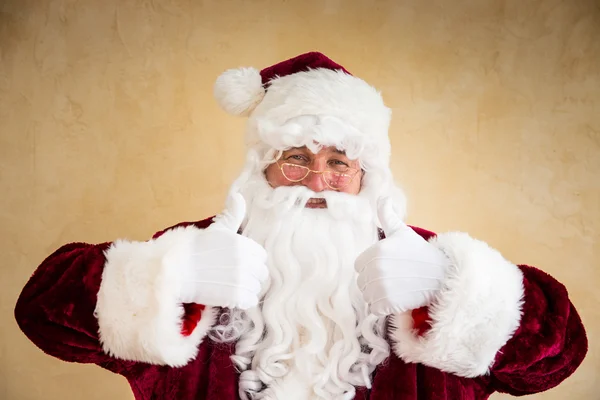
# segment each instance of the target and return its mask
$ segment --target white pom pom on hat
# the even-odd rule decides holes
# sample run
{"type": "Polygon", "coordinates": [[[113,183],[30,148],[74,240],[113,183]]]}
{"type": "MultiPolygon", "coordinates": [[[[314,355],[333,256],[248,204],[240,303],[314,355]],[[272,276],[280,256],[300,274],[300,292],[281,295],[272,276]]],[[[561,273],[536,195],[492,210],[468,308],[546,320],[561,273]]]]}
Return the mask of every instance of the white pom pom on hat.
{"type": "Polygon", "coordinates": [[[244,68],[230,69],[224,72],[218,77],[214,86],[214,95],[218,103],[227,113],[238,116],[243,116],[249,113],[258,105],[265,95],[265,91],[260,73],[257,69],[249,67],[244,68]]]}

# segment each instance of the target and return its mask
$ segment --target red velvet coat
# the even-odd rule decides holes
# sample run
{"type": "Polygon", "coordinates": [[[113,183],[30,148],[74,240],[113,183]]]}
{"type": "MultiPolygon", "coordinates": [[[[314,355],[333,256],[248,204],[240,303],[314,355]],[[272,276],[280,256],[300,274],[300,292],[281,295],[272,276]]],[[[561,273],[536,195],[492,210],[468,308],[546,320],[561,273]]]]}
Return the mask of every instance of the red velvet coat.
{"type": "MultiPolygon", "coordinates": [[[[226,400],[238,398],[238,375],[229,358],[234,346],[216,344],[203,336],[214,321],[215,310],[196,304],[178,304],[172,299],[180,323],[168,335],[180,335],[166,351],[155,315],[145,316],[147,309],[133,310],[124,321],[115,317],[130,309],[126,286],[116,286],[119,290],[110,292],[108,281],[119,279],[108,273],[122,267],[112,249],[131,245],[123,242],[97,244],[71,243],[60,248],[43,261],[24,288],[16,304],[15,317],[21,329],[33,343],[47,354],[69,362],[92,363],[125,377],[129,382],[136,399],[226,400]],[[134,330],[127,330],[128,319],[138,320],[134,330]],[[153,336],[143,336],[151,329],[160,332],[153,336]],[[115,302],[117,310],[109,310],[111,301],[115,302]]],[[[583,326],[564,286],[542,271],[526,265],[515,266],[499,259],[499,255],[490,253],[483,268],[496,263],[486,274],[501,274],[513,267],[519,277],[515,287],[522,291],[515,309],[517,321],[502,322],[504,309],[512,307],[511,300],[495,309],[491,303],[485,312],[467,312],[467,318],[473,318],[474,324],[461,322],[466,338],[453,340],[435,335],[451,324],[443,313],[432,317],[424,324],[423,311],[391,318],[390,340],[393,350],[389,357],[375,372],[372,389],[358,388],[356,398],[376,400],[485,399],[495,391],[519,395],[543,391],[554,387],[574,372],[587,353],[587,340],[583,326]],[[506,327],[506,336],[488,338],[485,327],[498,321],[497,331],[506,327]],[[441,339],[448,353],[437,354],[427,346],[439,347],[441,339]],[[403,326],[410,319],[410,327],[403,326]],[[413,330],[415,324],[420,333],[413,330]]],[[[133,271],[136,267],[129,265],[138,246],[160,246],[159,240],[177,229],[170,229],[157,233],[152,240],[123,250],[128,261],[123,264],[133,271]]],[[[207,227],[209,219],[192,224],[180,224],[176,235],[184,235],[186,230],[207,227]]],[[[460,320],[461,303],[454,302],[450,321],[460,320]]],[[[474,243],[468,257],[485,250],[482,243],[474,243]]],[[[431,232],[413,228],[427,240],[437,240],[431,232]]],[[[494,286],[487,287],[478,299],[487,299],[486,293],[494,290],[494,286]]],[[[474,241],[464,235],[456,240],[470,243],[474,241]]],[[[148,276],[147,259],[140,268],[148,276]]],[[[159,285],[152,280],[148,285],[159,285]]],[[[445,246],[441,238],[438,245],[445,246]]],[[[158,286],[152,286],[153,294],[158,286]]]]}

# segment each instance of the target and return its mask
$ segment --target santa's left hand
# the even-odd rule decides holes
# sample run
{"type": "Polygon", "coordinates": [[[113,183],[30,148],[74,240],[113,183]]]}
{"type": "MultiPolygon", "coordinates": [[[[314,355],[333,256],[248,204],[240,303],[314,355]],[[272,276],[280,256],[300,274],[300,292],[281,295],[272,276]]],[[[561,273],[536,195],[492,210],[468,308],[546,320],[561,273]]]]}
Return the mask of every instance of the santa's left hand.
{"type": "Polygon", "coordinates": [[[390,198],[380,199],[378,206],[378,216],[385,234],[386,238],[373,245],[359,255],[355,262],[355,266],[358,273],[358,285],[362,292],[364,300],[370,305],[371,313],[381,316],[410,310],[429,305],[439,291],[450,263],[446,255],[439,249],[425,240],[412,229],[405,224],[393,208],[393,204],[390,198]]]}

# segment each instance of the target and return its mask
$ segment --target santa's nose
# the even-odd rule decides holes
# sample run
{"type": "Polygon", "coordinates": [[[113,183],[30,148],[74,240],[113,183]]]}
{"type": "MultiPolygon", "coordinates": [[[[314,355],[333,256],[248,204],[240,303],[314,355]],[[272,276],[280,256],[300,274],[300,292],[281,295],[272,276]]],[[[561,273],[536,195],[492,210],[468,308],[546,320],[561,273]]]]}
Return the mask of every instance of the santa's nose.
{"type": "MultiPolygon", "coordinates": [[[[322,173],[316,173],[310,172],[308,176],[301,183],[311,190],[315,192],[320,192],[328,189],[328,185],[324,182],[322,173]]],[[[322,158],[317,157],[312,161],[311,169],[315,171],[322,171],[326,169],[327,165],[326,160],[322,158]]]]}
{"type": "Polygon", "coordinates": [[[316,174],[311,172],[302,182],[302,184],[311,190],[315,192],[320,192],[325,190],[328,188],[325,182],[324,182],[322,174],[316,174]]]}

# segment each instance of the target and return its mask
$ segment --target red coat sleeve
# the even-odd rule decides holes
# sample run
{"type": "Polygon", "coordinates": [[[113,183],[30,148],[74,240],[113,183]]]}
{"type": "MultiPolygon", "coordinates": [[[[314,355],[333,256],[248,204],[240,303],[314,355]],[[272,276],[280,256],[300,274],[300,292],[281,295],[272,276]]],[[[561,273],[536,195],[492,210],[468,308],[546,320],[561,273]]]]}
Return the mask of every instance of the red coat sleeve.
{"type": "MultiPolygon", "coordinates": [[[[65,361],[73,362],[103,364],[110,362],[111,358],[103,352],[98,340],[98,324],[94,314],[97,293],[99,288],[105,259],[103,253],[111,243],[92,245],[81,243],[72,243],[61,247],[45,259],[33,274],[21,292],[15,307],[15,318],[23,333],[37,346],[46,353],[65,361]]],[[[120,363],[113,363],[113,368],[118,369],[120,363]]]]}
{"type": "Polygon", "coordinates": [[[496,390],[514,395],[525,395],[547,390],[556,386],[573,373],[581,364],[588,350],[588,342],[582,322],[563,285],[546,273],[530,266],[519,266],[522,271],[525,292],[520,325],[514,335],[499,352],[491,371],[492,384],[496,390]]]}
{"type": "MultiPolygon", "coordinates": [[[[136,359],[136,352],[116,351],[100,341],[99,333],[102,329],[98,317],[98,295],[103,285],[108,286],[112,285],[104,279],[108,253],[115,247],[115,241],[98,244],[74,243],[64,245],[50,255],[40,264],[22,290],[16,304],[14,312],[16,320],[21,330],[36,346],[49,355],[68,362],[94,363],[119,374],[136,362],[143,361],[160,365],[160,360],[136,359]]],[[[205,306],[194,304],[173,304],[173,310],[180,310],[177,329],[183,340],[193,335],[205,311],[205,306]]],[[[149,246],[172,229],[189,227],[198,228],[206,227],[211,221],[207,220],[195,224],[184,223],[158,233],[149,242],[140,242],[140,245],[149,246]]],[[[108,314],[120,311],[118,310],[102,310],[108,314]]],[[[127,310],[127,304],[121,305],[127,310]]],[[[139,269],[143,271],[144,265],[139,269]]]]}

